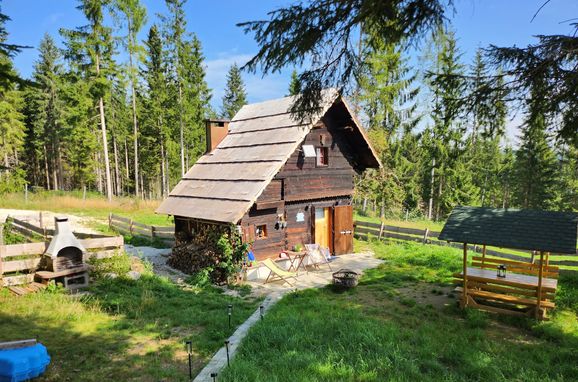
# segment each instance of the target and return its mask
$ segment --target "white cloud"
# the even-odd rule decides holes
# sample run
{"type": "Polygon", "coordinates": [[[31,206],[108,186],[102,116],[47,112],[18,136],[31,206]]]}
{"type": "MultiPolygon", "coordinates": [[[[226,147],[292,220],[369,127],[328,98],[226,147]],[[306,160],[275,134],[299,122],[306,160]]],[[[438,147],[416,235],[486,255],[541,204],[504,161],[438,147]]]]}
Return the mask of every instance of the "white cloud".
{"type": "MultiPolygon", "coordinates": [[[[253,57],[251,54],[243,54],[232,51],[219,54],[217,58],[206,61],[206,79],[209,86],[213,91],[212,104],[215,109],[219,111],[226,83],[226,76],[231,66],[235,63],[239,66],[242,66],[253,57]]],[[[288,76],[283,73],[278,73],[262,78],[261,74],[254,74],[243,71],[242,76],[245,84],[249,102],[258,102],[285,96],[287,91],[288,83],[288,76]]]]}

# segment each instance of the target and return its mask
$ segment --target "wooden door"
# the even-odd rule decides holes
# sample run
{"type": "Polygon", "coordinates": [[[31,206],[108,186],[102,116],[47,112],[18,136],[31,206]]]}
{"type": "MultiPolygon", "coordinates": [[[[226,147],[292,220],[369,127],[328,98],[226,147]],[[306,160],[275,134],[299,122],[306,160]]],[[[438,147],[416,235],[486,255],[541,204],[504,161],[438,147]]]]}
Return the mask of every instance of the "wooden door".
{"type": "Polygon", "coordinates": [[[315,243],[320,245],[322,247],[329,247],[330,241],[330,228],[329,219],[330,213],[329,208],[315,208],[315,243]]]}
{"type": "Polygon", "coordinates": [[[336,206],[333,210],[333,224],[334,254],[337,255],[345,254],[353,252],[353,213],[352,206],[336,206]]]}

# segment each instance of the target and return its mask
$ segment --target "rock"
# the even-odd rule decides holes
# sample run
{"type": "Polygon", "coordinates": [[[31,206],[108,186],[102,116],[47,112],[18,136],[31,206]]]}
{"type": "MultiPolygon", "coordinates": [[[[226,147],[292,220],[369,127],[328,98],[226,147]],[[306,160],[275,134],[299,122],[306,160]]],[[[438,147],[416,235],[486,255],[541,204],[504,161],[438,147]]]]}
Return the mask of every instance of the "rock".
{"type": "Polygon", "coordinates": [[[116,279],[118,276],[118,274],[111,272],[110,273],[106,273],[102,276],[106,278],[116,279]]]}
{"type": "Polygon", "coordinates": [[[136,271],[130,271],[127,273],[127,277],[134,280],[138,280],[141,276],[141,273],[136,271]]]}

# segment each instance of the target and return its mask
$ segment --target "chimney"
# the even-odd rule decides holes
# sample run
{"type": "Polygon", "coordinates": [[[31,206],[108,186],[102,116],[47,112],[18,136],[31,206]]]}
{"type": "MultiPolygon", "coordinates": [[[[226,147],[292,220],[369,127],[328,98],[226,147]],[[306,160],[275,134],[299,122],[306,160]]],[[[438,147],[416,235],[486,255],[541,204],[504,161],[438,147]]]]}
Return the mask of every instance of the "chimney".
{"type": "Polygon", "coordinates": [[[211,119],[206,119],[206,141],[207,145],[206,149],[206,153],[212,152],[219,143],[227,136],[229,127],[229,120],[211,119]]]}

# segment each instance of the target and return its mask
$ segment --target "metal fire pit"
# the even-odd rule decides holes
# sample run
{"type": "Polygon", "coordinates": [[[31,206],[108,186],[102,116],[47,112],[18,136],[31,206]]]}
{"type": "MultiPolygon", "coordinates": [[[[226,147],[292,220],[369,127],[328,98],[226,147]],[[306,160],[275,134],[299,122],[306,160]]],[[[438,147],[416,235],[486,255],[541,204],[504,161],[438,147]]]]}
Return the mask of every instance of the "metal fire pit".
{"type": "Polygon", "coordinates": [[[359,279],[359,275],[358,273],[348,269],[341,269],[333,274],[333,286],[339,288],[347,289],[352,288],[358,285],[359,279]]]}

